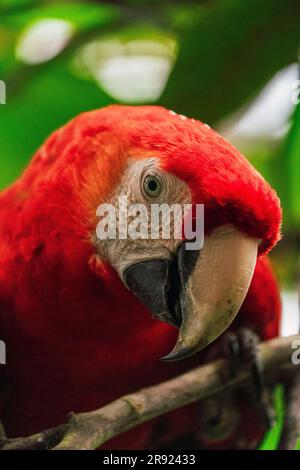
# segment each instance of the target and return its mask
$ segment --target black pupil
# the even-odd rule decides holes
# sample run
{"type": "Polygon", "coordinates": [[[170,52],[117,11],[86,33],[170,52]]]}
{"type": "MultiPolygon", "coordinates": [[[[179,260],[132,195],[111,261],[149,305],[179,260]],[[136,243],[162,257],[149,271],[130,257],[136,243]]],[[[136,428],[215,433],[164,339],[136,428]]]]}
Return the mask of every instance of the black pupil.
{"type": "Polygon", "coordinates": [[[154,192],[156,191],[158,186],[156,181],[154,180],[150,180],[148,183],[148,187],[150,191],[154,192]]]}

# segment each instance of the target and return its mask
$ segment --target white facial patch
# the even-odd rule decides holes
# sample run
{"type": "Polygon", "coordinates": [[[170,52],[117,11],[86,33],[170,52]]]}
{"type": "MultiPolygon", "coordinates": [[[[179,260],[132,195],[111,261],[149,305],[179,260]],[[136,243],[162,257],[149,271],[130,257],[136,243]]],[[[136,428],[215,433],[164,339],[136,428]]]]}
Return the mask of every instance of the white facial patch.
{"type": "Polygon", "coordinates": [[[118,187],[113,192],[106,204],[98,207],[97,214],[99,221],[97,228],[97,234],[94,239],[99,256],[113,266],[121,276],[124,270],[132,264],[142,261],[156,258],[171,259],[182,240],[182,219],[184,215],[185,205],[191,204],[192,199],[190,190],[185,182],[159,168],[157,158],[150,158],[141,160],[131,160],[118,187]],[[159,182],[159,193],[153,197],[145,192],[145,181],[152,183],[159,182]],[[105,236],[106,225],[109,233],[105,236]]]}

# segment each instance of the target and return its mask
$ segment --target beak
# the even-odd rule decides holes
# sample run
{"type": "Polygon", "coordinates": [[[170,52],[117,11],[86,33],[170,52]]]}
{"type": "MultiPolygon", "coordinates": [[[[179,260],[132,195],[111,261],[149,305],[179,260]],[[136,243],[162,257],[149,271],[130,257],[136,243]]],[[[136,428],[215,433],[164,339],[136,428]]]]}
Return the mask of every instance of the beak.
{"type": "Polygon", "coordinates": [[[214,230],[209,236],[205,237],[204,245],[201,251],[187,250],[185,242],[181,245],[174,260],[155,259],[141,262],[129,266],[124,272],[124,281],[146,307],[151,310],[156,318],[167,322],[180,328],[177,342],[173,350],[162,359],[168,361],[183,359],[201,350],[224,332],[232,322],[243,302],[251,282],[257,258],[258,240],[250,237],[230,226],[223,226],[214,230]]]}
{"type": "Polygon", "coordinates": [[[181,323],[180,306],[177,300],[179,296],[180,277],[178,272],[176,279],[172,272],[174,272],[172,262],[166,259],[150,259],[152,260],[141,261],[129,266],[124,272],[123,277],[124,281],[127,286],[138,298],[153,314],[159,320],[164,321],[174,326],[179,327],[181,323]],[[173,308],[171,305],[173,293],[175,302],[173,308]]]}

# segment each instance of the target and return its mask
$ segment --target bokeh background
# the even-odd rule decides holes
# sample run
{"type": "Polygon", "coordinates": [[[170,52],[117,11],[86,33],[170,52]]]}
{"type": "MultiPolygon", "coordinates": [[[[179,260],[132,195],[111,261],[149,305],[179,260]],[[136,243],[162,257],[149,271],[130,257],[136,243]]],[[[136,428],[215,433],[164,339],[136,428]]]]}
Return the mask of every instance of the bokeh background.
{"type": "MultiPolygon", "coordinates": [[[[133,104],[161,104],[181,113],[197,118],[211,125],[238,147],[276,189],[281,199],[284,213],[283,238],[271,257],[281,283],[284,311],[282,335],[297,333],[299,325],[297,279],[299,270],[300,236],[300,79],[299,71],[300,31],[300,0],[169,0],[72,1],[0,0],[0,81],[0,162],[0,189],[5,188],[18,177],[39,145],[56,128],[79,113],[117,102],[133,104]]],[[[283,411],[280,389],[275,397],[280,418],[274,430],[268,434],[261,448],[276,448],[283,411]]]]}

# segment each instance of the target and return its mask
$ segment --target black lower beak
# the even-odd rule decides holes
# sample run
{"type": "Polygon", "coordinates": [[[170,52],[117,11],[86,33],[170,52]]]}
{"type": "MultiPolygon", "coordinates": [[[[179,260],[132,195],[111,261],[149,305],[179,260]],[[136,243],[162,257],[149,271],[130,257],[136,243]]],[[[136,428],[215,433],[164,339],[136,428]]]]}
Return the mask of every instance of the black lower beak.
{"type": "Polygon", "coordinates": [[[153,314],[155,318],[159,319],[179,328],[182,320],[182,306],[184,302],[184,291],[187,280],[193,269],[199,255],[199,251],[186,250],[183,242],[172,260],[162,259],[153,259],[139,262],[130,266],[125,270],[123,275],[124,281],[128,287],[137,297],[153,314]]]}
{"type": "Polygon", "coordinates": [[[176,275],[176,271],[173,266],[173,262],[163,259],[151,259],[153,260],[142,261],[129,266],[125,271],[123,277],[125,282],[128,287],[146,307],[150,310],[154,317],[173,325],[179,327],[181,322],[180,312],[178,300],[180,287],[178,278],[175,279],[176,275]]]}
{"type": "Polygon", "coordinates": [[[172,351],[161,359],[169,361],[180,360],[193,354],[204,348],[213,341],[228,328],[238,312],[244,300],[251,282],[257,259],[258,240],[243,233],[231,225],[224,225],[215,229],[207,235],[204,246],[199,250],[192,251],[188,249],[192,246],[189,242],[183,242],[171,260],[161,259],[154,259],[138,263],[127,267],[124,274],[124,281],[128,286],[156,317],[169,323],[180,327],[176,343],[172,351]]]}

